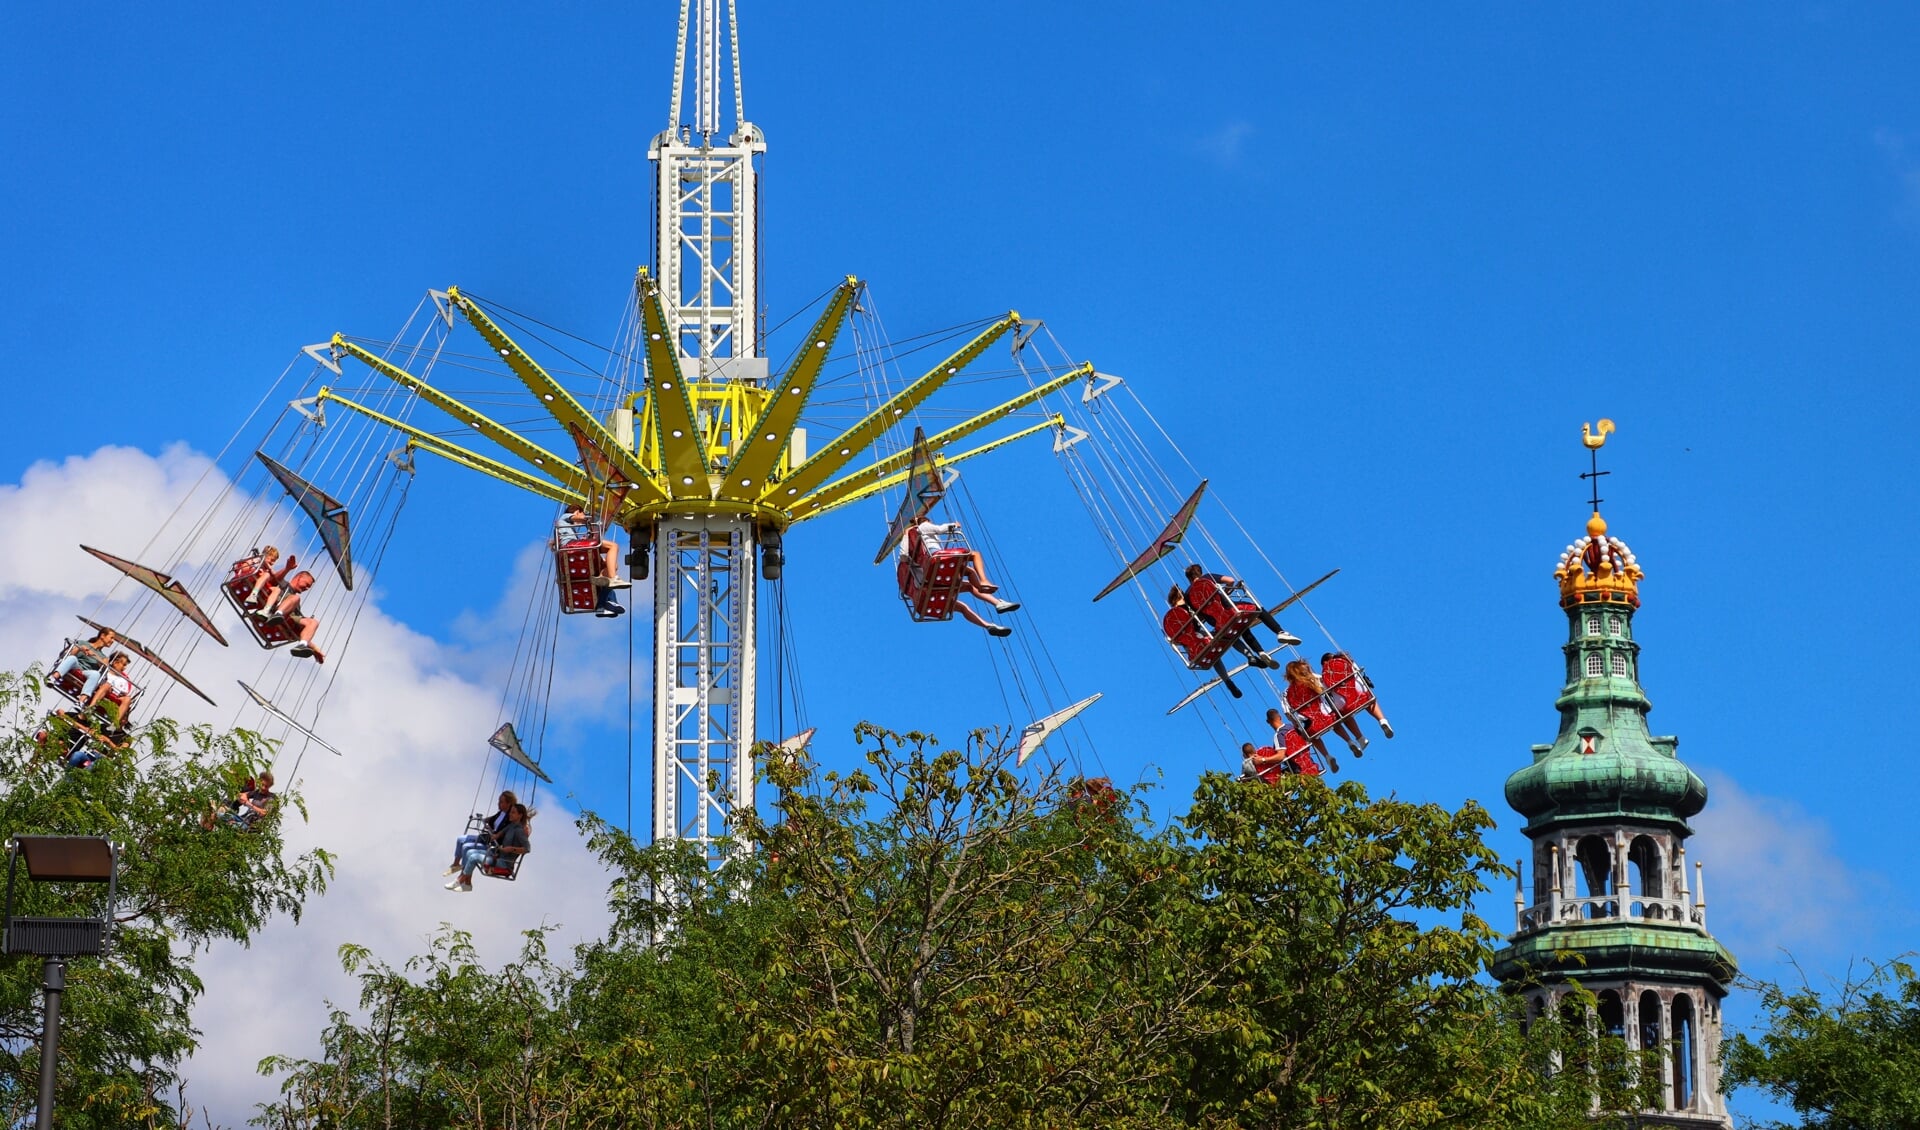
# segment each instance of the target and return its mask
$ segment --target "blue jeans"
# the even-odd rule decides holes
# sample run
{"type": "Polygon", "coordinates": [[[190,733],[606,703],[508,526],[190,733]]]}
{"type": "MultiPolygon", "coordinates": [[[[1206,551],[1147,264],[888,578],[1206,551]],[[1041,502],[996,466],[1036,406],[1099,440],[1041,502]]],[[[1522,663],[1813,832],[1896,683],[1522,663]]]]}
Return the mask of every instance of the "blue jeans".
{"type": "Polygon", "coordinates": [[[104,679],[106,669],[100,668],[91,671],[86,677],[80,692],[80,698],[83,702],[92,695],[104,679]]]}
{"type": "Polygon", "coordinates": [[[80,749],[76,750],[68,760],[66,765],[70,769],[90,768],[98,755],[89,747],[83,745],[80,749]]]}
{"type": "Polygon", "coordinates": [[[457,866],[462,864],[465,856],[469,850],[478,847],[483,847],[486,842],[485,836],[478,834],[462,835],[457,839],[453,856],[453,863],[457,866]]]}
{"type": "Polygon", "coordinates": [[[492,853],[490,849],[484,847],[474,846],[466,849],[462,862],[461,881],[467,883],[471,882],[473,871],[487,863],[492,853]]]}

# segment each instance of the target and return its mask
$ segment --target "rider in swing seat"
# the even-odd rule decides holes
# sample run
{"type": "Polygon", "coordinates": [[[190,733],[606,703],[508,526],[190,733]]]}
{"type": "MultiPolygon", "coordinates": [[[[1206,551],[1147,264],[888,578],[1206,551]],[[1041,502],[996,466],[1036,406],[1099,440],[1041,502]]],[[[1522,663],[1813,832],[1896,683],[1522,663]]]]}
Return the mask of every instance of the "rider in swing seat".
{"type": "Polygon", "coordinates": [[[271,813],[276,802],[272,789],[274,778],[270,771],[263,771],[257,779],[249,780],[233,798],[224,804],[213,802],[208,813],[201,817],[201,827],[210,830],[218,824],[233,827],[243,831],[250,830],[257,822],[271,813]]]}
{"type": "MultiPolygon", "coordinates": [[[[902,535],[897,572],[902,597],[912,598],[913,573],[946,547],[942,539],[960,531],[959,522],[938,523],[925,519],[902,535]]],[[[1003,600],[996,596],[999,587],[985,580],[984,564],[979,551],[968,549],[969,565],[961,580],[961,590],[990,604],[997,615],[1015,612],[1021,607],[1018,602],[1003,600]]],[[[952,606],[962,617],[996,637],[1011,636],[1013,628],[989,622],[956,594],[952,606]]]]}
{"type": "Polygon", "coordinates": [[[497,812],[483,818],[476,815],[481,821],[481,831],[457,837],[452,865],[444,872],[447,877],[461,872],[466,852],[474,848],[484,848],[498,835],[508,822],[510,810],[518,801],[516,794],[509,790],[499,794],[497,812]]]}
{"type": "MultiPolygon", "coordinates": [[[[1251,601],[1236,601],[1231,594],[1242,585],[1238,579],[1226,574],[1209,573],[1199,563],[1192,563],[1184,570],[1188,586],[1186,600],[1216,631],[1241,611],[1257,611],[1259,621],[1275,633],[1278,646],[1297,646],[1302,641],[1286,631],[1272,614],[1251,601]]],[[[1249,646],[1240,648],[1254,666],[1276,668],[1280,666],[1279,661],[1266,655],[1249,627],[1242,637],[1249,646]]]]}
{"type": "Polygon", "coordinates": [[[1320,770],[1307,751],[1311,749],[1325,761],[1330,772],[1339,772],[1339,763],[1330,753],[1321,739],[1309,732],[1307,726],[1290,711],[1270,708],[1266,713],[1267,724],[1273,729],[1275,746],[1283,751],[1288,759],[1287,771],[1320,776],[1320,770]]]}
{"type": "Polygon", "coordinates": [[[509,866],[514,857],[522,856],[530,850],[528,827],[530,814],[525,805],[515,802],[508,810],[507,822],[493,838],[491,846],[476,846],[468,848],[464,854],[459,874],[444,885],[445,889],[459,893],[472,893],[472,873],[481,867],[496,868],[509,866]]]}
{"type": "MultiPolygon", "coordinates": [[[[1167,599],[1170,608],[1162,617],[1163,631],[1168,640],[1180,648],[1191,666],[1192,658],[1206,649],[1211,642],[1212,634],[1205,623],[1188,604],[1179,586],[1175,585],[1170,588],[1167,599]]],[[[1211,665],[1212,669],[1233,698],[1242,698],[1242,692],[1228,675],[1223,658],[1216,656],[1211,665]]]]}
{"type": "Polygon", "coordinates": [[[1372,715],[1380,727],[1384,736],[1389,739],[1394,738],[1394,731],[1378,703],[1376,694],[1370,682],[1348,654],[1342,651],[1324,653],[1322,659],[1321,680],[1338,700],[1343,714],[1350,719],[1362,710],[1372,715]]]}
{"type": "Polygon", "coordinates": [[[270,615],[284,618],[296,630],[298,641],[290,650],[290,654],[299,657],[311,657],[318,663],[324,663],[324,653],[312,642],[319,626],[319,620],[302,612],[302,597],[316,582],[311,572],[300,571],[287,582],[288,593],[273,607],[270,615]]]}
{"type": "Polygon", "coordinates": [[[1345,741],[1354,757],[1361,757],[1368,743],[1354,722],[1341,712],[1337,698],[1330,694],[1310,665],[1304,660],[1296,660],[1285,665],[1284,676],[1287,682],[1286,699],[1289,709],[1302,724],[1308,737],[1324,750],[1318,736],[1331,729],[1345,741]]]}
{"type": "Polygon", "coordinates": [[[252,579],[251,587],[239,603],[247,611],[256,611],[270,607],[284,594],[283,584],[287,576],[297,564],[297,557],[289,555],[284,565],[278,569],[274,568],[280,557],[280,549],[268,544],[251,556],[235,563],[232,570],[232,580],[252,579]]]}
{"type": "Polygon", "coordinates": [[[77,697],[84,699],[91,694],[108,662],[108,650],[118,640],[114,630],[103,628],[87,641],[70,643],[53,669],[49,682],[61,686],[76,670],[85,672],[77,697]]]}
{"type": "Polygon", "coordinates": [[[621,576],[618,569],[617,546],[611,539],[602,537],[583,506],[571,504],[555,525],[554,548],[558,550],[597,546],[594,579],[599,594],[595,615],[600,618],[616,618],[627,611],[615,597],[614,590],[632,587],[630,582],[621,576]]]}

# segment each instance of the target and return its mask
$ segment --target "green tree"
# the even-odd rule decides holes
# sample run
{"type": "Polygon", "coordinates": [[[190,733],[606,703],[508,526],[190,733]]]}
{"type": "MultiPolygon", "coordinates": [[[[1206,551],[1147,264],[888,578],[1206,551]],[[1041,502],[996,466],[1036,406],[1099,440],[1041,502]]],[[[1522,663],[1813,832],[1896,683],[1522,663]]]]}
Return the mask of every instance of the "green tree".
{"type": "MultiPolygon", "coordinates": [[[[248,832],[203,830],[198,820],[211,801],[231,794],[237,781],[263,768],[272,751],[257,735],[156,722],[137,731],[132,749],[101,759],[92,770],[70,772],[35,744],[41,686],[36,673],[0,674],[0,839],[19,834],[103,835],[122,846],[115,925],[108,955],[70,961],[63,1010],[58,1103],[63,1128],[175,1125],[178,1120],[179,1064],[196,1046],[190,1011],[203,990],[194,959],[216,940],[249,941],[276,913],[299,917],[305,897],[324,889],[332,864],[319,850],[287,860],[276,814],[248,832]]],[[[16,1126],[29,1117],[37,1102],[42,1006],[40,960],[15,956],[0,964],[0,1121],[16,1126]]],[[[64,893],[24,882],[16,891],[16,914],[82,914],[93,892],[64,893]]],[[[304,814],[298,796],[290,791],[280,808],[304,814]]]]}
{"type": "Polygon", "coordinates": [[[682,845],[640,846],[590,817],[582,823],[612,873],[613,929],[563,969],[533,950],[498,975],[480,968],[457,935],[398,972],[347,950],[364,986],[359,1017],[337,1012],[318,1060],[268,1060],[284,1091],[261,1123],[289,1130],[396,1126],[883,1127],[1453,1126],[1587,1128],[1592,1110],[1630,1109],[1631,1067],[1595,1049],[1585,1025],[1521,1024],[1506,999],[1477,979],[1494,935],[1465,908],[1501,869],[1480,840],[1485,811],[1370,800],[1362,789],[1291,780],[1277,787],[1205,777],[1182,824],[1157,829],[1138,800],[1100,783],[1014,770],[1011,747],[976,733],[961,747],[862,726],[863,767],[841,775],[762,749],[776,794],[766,823],[748,817],[741,830],[760,846],[715,869],[682,845]]]}
{"type": "Polygon", "coordinates": [[[1753,982],[1766,1015],[1766,1028],[1757,1039],[1738,1033],[1725,1045],[1722,1062],[1725,1087],[1756,1087],[1802,1116],[1798,1123],[1768,1122],[1772,1128],[1803,1127],[1812,1130],[1906,1130],[1920,1125],[1920,978],[1908,962],[1895,960],[1873,966],[1864,977],[1849,979],[1826,997],[1804,983],[1796,989],[1769,982],[1753,982]]]}

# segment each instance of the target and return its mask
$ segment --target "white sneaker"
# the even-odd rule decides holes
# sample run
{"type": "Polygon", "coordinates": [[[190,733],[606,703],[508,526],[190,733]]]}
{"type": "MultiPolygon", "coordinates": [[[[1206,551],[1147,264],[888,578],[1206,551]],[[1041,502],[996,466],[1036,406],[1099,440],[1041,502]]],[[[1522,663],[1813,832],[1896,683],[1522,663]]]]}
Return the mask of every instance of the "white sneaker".
{"type": "Polygon", "coordinates": [[[1394,732],[1392,727],[1388,721],[1383,718],[1379,720],[1381,728],[1385,737],[1391,740],[1394,736],[1394,732]]]}
{"type": "Polygon", "coordinates": [[[461,870],[461,864],[453,864],[443,872],[443,876],[450,876],[457,875],[461,870]]]}
{"type": "Polygon", "coordinates": [[[625,578],[620,577],[616,577],[607,582],[607,587],[615,589],[625,589],[633,587],[631,581],[625,578]]]}
{"type": "Polygon", "coordinates": [[[457,892],[463,889],[470,890],[470,884],[463,884],[460,879],[457,877],[444,884],[444,889],[457,892]]]}

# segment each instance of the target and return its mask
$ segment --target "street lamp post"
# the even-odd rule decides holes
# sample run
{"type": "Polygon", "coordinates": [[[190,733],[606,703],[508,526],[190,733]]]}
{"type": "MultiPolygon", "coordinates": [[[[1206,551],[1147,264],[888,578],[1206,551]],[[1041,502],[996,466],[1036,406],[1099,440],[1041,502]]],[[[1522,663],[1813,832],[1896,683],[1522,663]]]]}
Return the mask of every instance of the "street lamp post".
{"type": "Polygon", "coordinates": [[[10,841],[4,914],[6,929],[0,951],[9,954],[30,954],[43,957],[43,988],[46,1000],[40,1069],[36,1130],[49,1130],[53,1127],[61,1005],[65,984],[65,964],[68,957],[97,955],[106,951],[116,894],[117,850],[106,838],[66,836],[16,836],[10,841]],[[107,884],[105,905],[98,917],[13,916],[16,872],[23,863],[30,882],[107,884]]]}

